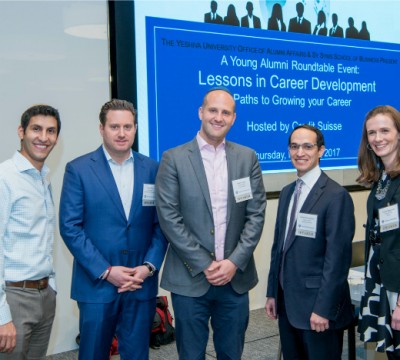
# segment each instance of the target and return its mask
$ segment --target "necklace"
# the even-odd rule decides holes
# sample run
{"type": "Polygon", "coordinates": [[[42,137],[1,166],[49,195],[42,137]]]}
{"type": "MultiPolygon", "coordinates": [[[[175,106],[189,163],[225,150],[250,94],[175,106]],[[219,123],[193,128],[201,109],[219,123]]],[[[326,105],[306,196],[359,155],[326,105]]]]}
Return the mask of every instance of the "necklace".
{"type": "Polygon", "coordinates": [[[379,179],[377,189],[375,195],[376,199],[381,200],[385,198],[390,185],[390,179],[387,175],[385,171],[383,171],[382,174],[381,178],[379,179]]]}

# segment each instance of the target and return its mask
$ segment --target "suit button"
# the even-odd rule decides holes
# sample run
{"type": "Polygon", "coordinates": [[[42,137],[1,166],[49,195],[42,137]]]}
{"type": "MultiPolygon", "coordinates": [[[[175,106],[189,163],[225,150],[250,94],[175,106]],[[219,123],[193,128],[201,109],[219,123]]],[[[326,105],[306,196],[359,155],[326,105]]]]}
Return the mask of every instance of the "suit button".
{"type": "Polygon", "coordinates": [[[212,252],[210,253],[211,257],[215,257],[215,254],[212,252]]]}
{"type": "Polygon", "coordinates": [[[381,257],[380,262],[382,265],[384,262],[384,261],[381,257]]]}
{"type": "Polygon", "coordinates": [[[123,250],[120,252],[124,255],[126,255],[130,252],[127,250],[123,250]]]}
{"type": "Polygon", "coordinates": [[[131,226],[132,225],[128,225],[127,228],[127,230],[130,230],[131,226]]]}
{"type": "Polygon", "coordinates": [[[211,229],[210,232],[211,235],[214,235],[214,229],[211,229]]]}

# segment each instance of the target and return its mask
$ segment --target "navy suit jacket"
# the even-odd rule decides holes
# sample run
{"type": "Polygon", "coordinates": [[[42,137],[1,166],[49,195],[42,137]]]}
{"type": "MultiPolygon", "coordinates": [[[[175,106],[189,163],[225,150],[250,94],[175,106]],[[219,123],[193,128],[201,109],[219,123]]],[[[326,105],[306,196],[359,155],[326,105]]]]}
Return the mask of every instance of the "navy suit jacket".
{"type": "MultiPolygon", "coordinates": [[[[310,318],[312,312],[330,320],[330,329],[341,329],[349,324],[352,319],[352,311],[350,294],[347,279],[351,261],[352,241],[355,229],[354,208],[352,200],[347,191],[341,186],[322,173],[306,199],[300,211],[304,213],[317,215],[317,229],[315,238],[295,236],[292,242],[285,245],[285,254],[282,254],[289,203],[295,187],[295,183],[286,186],[281,192],[278,209],[268,282],[267,297],[278,298],[278,280],[282,257],[285,256],[283,275],[284,298],[288,319],[295,328],[306,330],[310,330],[310,318]]],[[[277,310],[279,316],[279,306],[277,310]]]]}
{"type": "MultiPolygon", "coordinates": [[[[59,214],[60,220],[60,231],[64,241],[74,257],[71,294],[72,298],[80,302],[105,303],[113,301],[117,295],[117,288],[107,281],[99,279],[100,275],[110,266],[120,266],[133,267],[141,265],[146,261],[152,263],[157,269],[161,267],[167,245],[166,241],[159,227],[155,206],[142,206],[143,184],[154,184],[158,166],[156,162],[138,153],[133,152],[134,160],[134,189],[130,216],[127,220],[116,184],[102,147],[95,151],[78,158],[67,164],[64,179],[61,197],[59,214]]],[[[137,298],[141,300],[147,300],[155,297],[158,289],[157,275],[146,279],[141,290],[135,291],[137,298]]]]}

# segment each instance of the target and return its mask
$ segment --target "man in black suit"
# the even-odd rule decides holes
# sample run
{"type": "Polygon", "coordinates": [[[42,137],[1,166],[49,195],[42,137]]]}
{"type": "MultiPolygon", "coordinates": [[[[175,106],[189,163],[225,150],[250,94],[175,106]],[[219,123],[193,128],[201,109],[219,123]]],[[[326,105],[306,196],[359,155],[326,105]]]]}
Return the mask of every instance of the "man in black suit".
{"type": "Polygon", "coordinates": [[[218,5],[216,1],[212,0],[214,1],[211,1],[211,12],[205,14],[204,17],[204,22],[207,23],[213,23],[222,24],[223,22],[223,20],[221,16],[217,14],[217,9],[218,5]]]}
{"type": "Polygon", "coordinates": [[[304,11],[304,7],[303,3],[299,2],[296,5],[297,17],[290,19],[288,32],[292,32],[303,33],[307,34],[311,34],[311,25],[310,21],[309,21],[303,17],[304,11]]]}
{"type": "Polygon", "coordinates": [[[343,28],[338,25],[338,17],[336,13],[333,13],[332,16],[332,22],[333,26],[329,31],[329,36],[334,37],[339,37],[343,38],[343,28]]]}
{"type": "Polygon", "coordinates": [[[256,28],[261,28],[261,23],[260,18],[254,15],[253,12],[253,6],[252,2],[248,1],[246,5],[246,9],[248,13],[249,14],[241,18],[241,27],[256,28]]]}
{"type": "Polygon", "coordinates": [[[323,135],[320,130],[309,125],[301,125],[293,130],[289,139],[289,149],[291,160],[297,171],[298,180],[283,188],[279,201],[268,281],[266,308],[267,315],[272,319],[278,318],[278,323],[284,359],[333,360],[340,360],[343,342],[343,332],[352,320],[352,308],[349,287],[347,279],[351,261],[351,251],[355,225],[353,202],[347,191],[341,186],[327,176],[319,167],[319,161],[325,150],[323,135]]]}

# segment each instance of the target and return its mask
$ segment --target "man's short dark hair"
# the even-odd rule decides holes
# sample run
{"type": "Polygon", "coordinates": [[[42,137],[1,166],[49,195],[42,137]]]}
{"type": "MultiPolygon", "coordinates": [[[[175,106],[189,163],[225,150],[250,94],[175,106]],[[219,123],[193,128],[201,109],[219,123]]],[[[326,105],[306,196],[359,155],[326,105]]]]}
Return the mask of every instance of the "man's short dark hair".
{"type": "Polygon", "coordinates": [[[29,108],[22,114],[21,118],[21,122],[20,124],[23,129],[24,133],[25,133],[30,121],[32,117],[40,115],[45,116],[50,116],[55,118],[57,122],[57,136],[59,135],[61,128],[61,122],[58,110],[48,105],[42,104],[37,104],[39,105],[34,105],[29,108]]]}
{"type": "Polygon", "coordinates": [[[289,137],[288,144],[292,143],[291,142],[291,137],[294,132],[299,129],[305,129],[309,130],[313,132],[317,135],[317,145],[318,149],[325,145],[324,142],[324,137],[321,131],[317,128],[313,126],[307,124],[303,124],[298,126],[293,129],[289,137]]]}
{"type": "Polygon", "coordinates": [[[128,101],[124,100],[116,99],[112,99],[104,104],[101,109],[99,116],[100,123],[104,126],[106,122],[106,117],[108,112],[112,110],[126,110],[131,112],[133,116],[134,122],[135,125],[136,123],[136,118],[137,112],[132,103],[128,101]]]}

